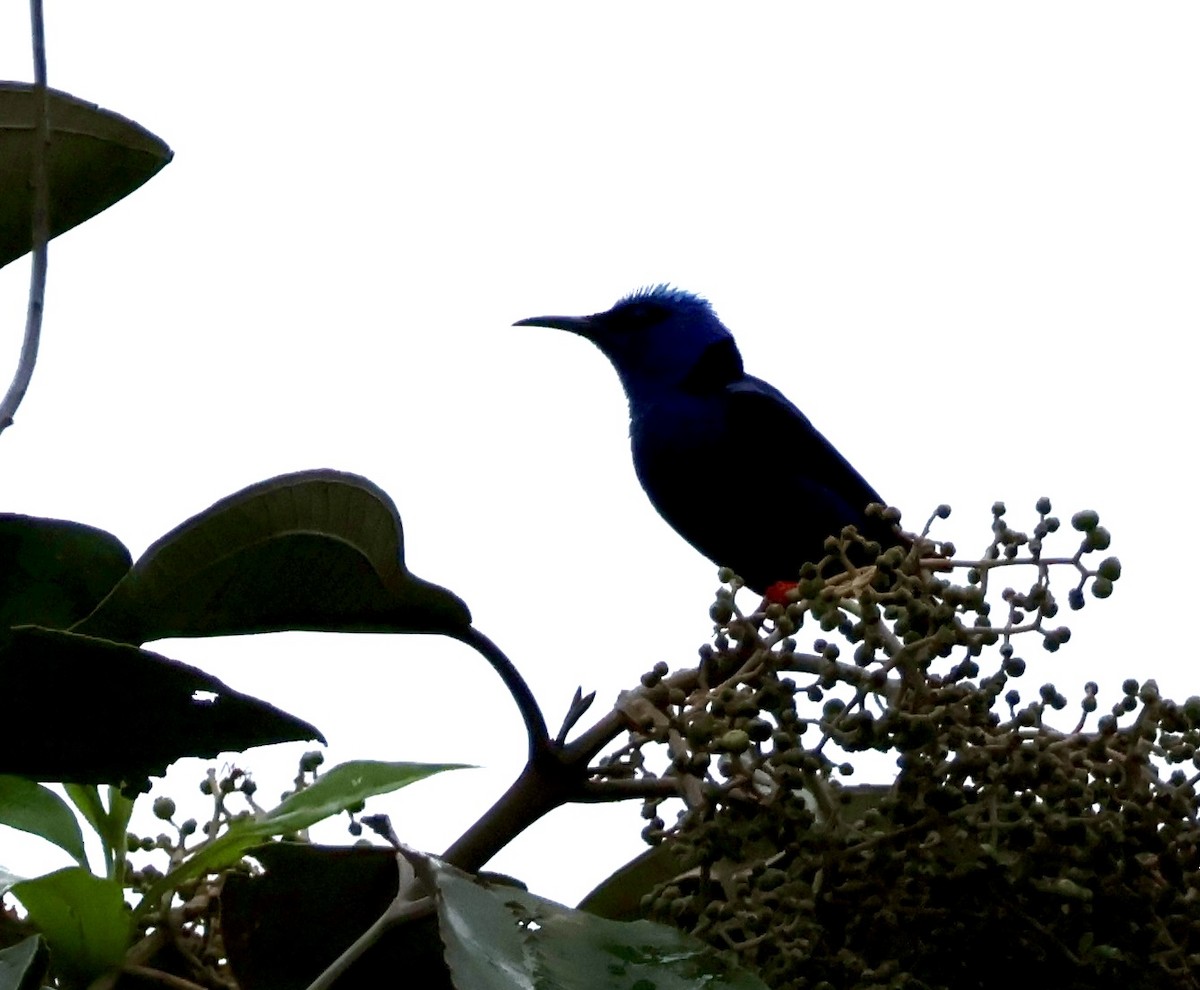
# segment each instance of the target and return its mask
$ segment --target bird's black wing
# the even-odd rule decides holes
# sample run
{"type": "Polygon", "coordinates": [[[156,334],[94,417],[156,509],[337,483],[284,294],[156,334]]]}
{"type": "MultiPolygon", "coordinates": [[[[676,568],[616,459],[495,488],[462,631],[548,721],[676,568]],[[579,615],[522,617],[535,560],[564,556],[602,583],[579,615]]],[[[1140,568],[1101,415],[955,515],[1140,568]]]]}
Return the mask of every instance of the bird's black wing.
{"type": "Polygon", "coordinates": [[[854,524],[865,536],[885,542],[892,542],[892,530],[879,519],[866,517],[866,505],[883,500],[878,493],[816,428],[800,410],[772,385],[751,376],[746,376],[726,386],[729,420],[740,439],[765,452],[761,463],[766,490],[791,501],[796,524],[810,531],[809,538],[836,535],[844,525],[854,524]]]}

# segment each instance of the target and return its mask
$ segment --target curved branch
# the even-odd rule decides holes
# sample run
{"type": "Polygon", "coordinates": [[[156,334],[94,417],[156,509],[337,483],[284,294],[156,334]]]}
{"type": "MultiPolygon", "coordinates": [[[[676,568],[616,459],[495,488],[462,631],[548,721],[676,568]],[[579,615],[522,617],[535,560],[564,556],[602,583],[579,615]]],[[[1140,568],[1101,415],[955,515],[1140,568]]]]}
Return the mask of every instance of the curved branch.
{"type": "Polygon", "coordinates": [[[450,634],[453,638],[471,647],[483,656],[498,674],[518,707],[526,726],[529,746],[529,759],[531,763],[541,754],[549,753],[552,748],[550,737],[544,716],[528,685],[512,662],[492,640],[471,625],[464,630],[450,634]]]}
{"type": "Polygon", "coordinates": [[[17,368],[8,390],[0,402],[0,431],[11,425],[15,414],[28,389],[36,361],[42,325],[48,257],[49,223],[49,197],[46,153],[49,142],[49,96],[47,85],[44,20],[41,0],[30,0],[32,46],[33,50],[35,106],[40,107],[36,118],[32,158],[32,188],[33,192],[32,225],[33,258],[25,332],[17,368]]]}

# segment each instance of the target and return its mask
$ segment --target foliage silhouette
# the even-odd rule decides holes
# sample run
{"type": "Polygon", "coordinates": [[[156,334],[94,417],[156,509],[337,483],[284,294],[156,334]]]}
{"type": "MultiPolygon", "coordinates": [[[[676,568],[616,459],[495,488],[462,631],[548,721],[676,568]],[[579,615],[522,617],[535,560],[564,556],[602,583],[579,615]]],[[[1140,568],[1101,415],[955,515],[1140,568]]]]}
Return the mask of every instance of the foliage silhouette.
{"type": "Polygon", "coordinates": [[[233,689],[203,671],[135,647],[60,631],[25,626],[9,630],[0,642],[0,698],[6,699],[5,726],[11,735],[0,753],[0,772],[45,781],[116,784],[132,792],[149,789],[149,775],[161,775],[168,765],[183,756],[213,757],[220,753],[283,741],[323,738],[314,726],[233,689]],[[127,705],[139,714],[134,719],[123,714],[127,705]]]}
{"type": "Polygon", "coordinates": [[[153,544],[93,612],[74,627],[76,632],[137,644],[163,638],[236,635],[287,630],[362,632],[454,633],[470,626],[470,611],[456,595],[412,575],[404,565],[402,525],[395,504],[378,486],[359,476],[330,470],[313,470],[279,476],[244,488],[191,518],[153,544]]]}
{"type": "MultiPolygon", "coordinates": [[[[51,191],[50,236],[57,236],[108,208],[141,186],[172,160],[172,152],[162,140],[132,121],[66,93],[50,89],[50,143],[47,156],[48,180],[51,191]]],[[[31,124],[39,113],[32,84],[0,80],[0,268],[32,250],[30,178],[35,130],[31,124]]]]}
{"type": "Polygon", "coordinates": [[[64,630],[89,614],[127,572],[132,562],[129,552],[117,538],[102,530],[74,522],[0,513],[0,559],[6,563],[0,574],[0,629],[26,624],[64,630]]]}

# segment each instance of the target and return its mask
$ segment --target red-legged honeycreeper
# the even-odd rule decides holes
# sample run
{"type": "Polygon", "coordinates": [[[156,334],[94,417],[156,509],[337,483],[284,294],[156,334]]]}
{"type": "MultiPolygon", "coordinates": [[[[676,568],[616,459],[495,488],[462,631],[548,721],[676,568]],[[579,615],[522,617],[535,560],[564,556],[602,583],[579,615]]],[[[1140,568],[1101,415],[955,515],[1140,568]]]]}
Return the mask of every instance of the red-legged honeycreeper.
{"type": "Polygon", "coordinates": [[[541,326],[569,331],[593,342],[616,368],[629,403],[632,455],[638,479],[657,511],[684,539],[715,564],[731,569],[760,594],[780,582],[795,582],[804,563],[822,560],[826,539],[852,524],[866,537],[887,546],[899,542],[892,526],[864,510],[882,498],[783,394],[761,379],[745,374],[736,342],[705,299],[664,284],[635,291],[604,312],[588,316],[540,316],[517,321],[516,326],[541,326]]]}

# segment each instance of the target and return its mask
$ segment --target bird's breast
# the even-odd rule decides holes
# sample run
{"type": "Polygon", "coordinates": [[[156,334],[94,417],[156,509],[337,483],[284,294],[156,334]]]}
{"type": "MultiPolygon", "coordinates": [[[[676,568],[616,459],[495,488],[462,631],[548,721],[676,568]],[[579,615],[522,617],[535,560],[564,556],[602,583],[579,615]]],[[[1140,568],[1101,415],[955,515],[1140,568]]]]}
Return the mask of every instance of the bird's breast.
{"type": "Polygon", "coordinates": [[[639,481],[657,510],[684,538],[710,557],[719,551],[713,538],[729,524],[722,521],[723,509],[727,504],[723,482],[738,457],[736,441],[719,406],[682,397],[676,402],[655,404],[635,411],[631,418],[631,443],[634,465],[639,481]]]}

